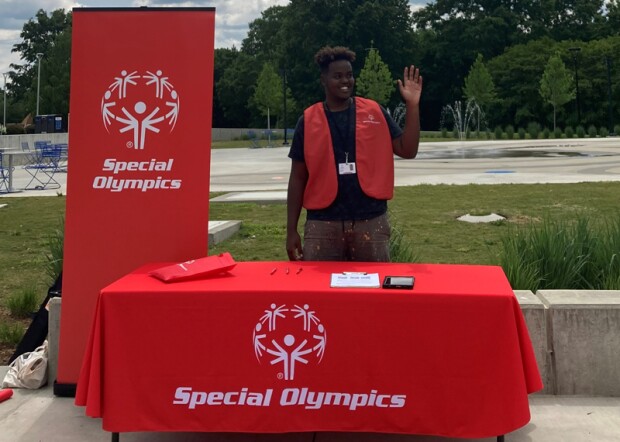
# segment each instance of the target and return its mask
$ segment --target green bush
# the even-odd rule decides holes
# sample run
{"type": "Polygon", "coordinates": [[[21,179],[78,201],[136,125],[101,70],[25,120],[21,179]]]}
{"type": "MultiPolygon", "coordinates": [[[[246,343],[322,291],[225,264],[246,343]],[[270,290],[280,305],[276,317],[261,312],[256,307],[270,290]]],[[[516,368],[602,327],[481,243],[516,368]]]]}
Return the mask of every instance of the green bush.
{"type": "Polygon", "coordinates": [[[549,128],[545,127],[543,131],[543,138],[545,139],[549,139],[550,135],[550,131],[549,128]]]}
{"type": "Polygon", "coordinates": [[[585,136],[585,129],[582,125],[578,125],[576,128],[575,133],[576,131],[577,138],[584,138],[585,136]]]}
{"type": "Polygon", "coordinates": [[[531,139],[536,139],[538,138],[541,131],[541,125],[535,122],[530,122],[527,127],[527,131],[530,136],[531,139]]]}
{"type": "Polygon", "coordinates": [[[456,125],[453,129],[452,133],[452,137],[456,139],[460,138],[459,137],[459,133],[457,128],[456,125]]]}
{"type": "Polygon", "coordinates": [[[597,128],[593,125],[590,125],[588,129],[588,136],[591,138],[595,138],[598,136],[598,132],[597,128]]]}
{"type": "Polygon", "coordinates": [[[389,244],[391,261],[401,263],[412,263],[418,261],[418,259],[412,248],[411,244],[403,233],[402,230],[391,221],[392,224],[391,229],[391,234],[389,244]]]}
{"type": "Polygon", "coordinates": [[[568,289],[617,290],[620,286],[620,213],[608,220],[592,224],[587,217],[582,216],[574,223],[544,219],[540,226],[532,223],[524,227],[511,229],[502,236],[502,248],[500,262],[513,288],[534,291],[544,289],[568,289]]]}
{"type": "Polygon", "coordinates": [[[514,127],[510,124],[506,126],[505,131],[507,139],[511,140],[514,139],[514,127]]]}
{"type": "Polygon", "coordinates": [[[447,138],[447,128],[443,127],[441,129],[441,137],[443,138],[447,138]]]}
{"type": "Polygon", "coordinates": [[[24,287],[20,292],[9,295],[6,302],[8,310],[13,317],[20,318],[28,318],[32,313],[38,309],[39,300],[36,287],[32,286],[24,287]]]}
{"type": "Polygon", "coordinates": [[[518,138],[522,140],[526,138],[526,132],[524,128],[520,127],[518,130],[518,138]]]}
{"type": "Polygon", "coordinates": [[[23,327],[19,323],[11,324],[0,323],[0,343],[5,345],[16,346],[21,340],[24,334],[23,327]]]}
{"type": "Polygon", "coordinates": [[[487,140],[491,140],[492,138],[492,134],[490,129],[488,127],[485,132],[485,135],[487,140]]]}
{"type": "Polygon", "coordinates": [[[603,126],[602,126],[599,131],[599,136],[603,138],[608,137],[609,133],[607,127],[603,126]]]}
{"type": "Polygon", "coordinates": [[[48,237],[49,254],[46,255],[47,263],[46,271],[50,278],[50,285],[54,283],[62,271],[63,265],[64,235],[64,219],[61,218],[59,227],[48,237]]]}
{"type": "Polygon", "coordinates": [[[495,135],[495,139],[498,140],[502,139],[503,137],[503,131],[501,127],[502,126],[496,126],[494,133],[495,135]]]}
{"type": "Polygon", "coordinates": [[[572,126],[566,126],[565,130],[565,134],[566,138],[573,138],[574,134],[574,130],[573,130],[572,126]]]}
{"type": "Polygon", "coordinates": [[[620,124],[619,126],[618,124],[614,126],[614,133],[617,137],[618,136],[620,135],[620,124]]]}
{"type": "Polygon", "coordinates": [[[560,127],[556,126],[555,130],[554,131],[554,138],[562,138],[563,133],[560,127]]]}

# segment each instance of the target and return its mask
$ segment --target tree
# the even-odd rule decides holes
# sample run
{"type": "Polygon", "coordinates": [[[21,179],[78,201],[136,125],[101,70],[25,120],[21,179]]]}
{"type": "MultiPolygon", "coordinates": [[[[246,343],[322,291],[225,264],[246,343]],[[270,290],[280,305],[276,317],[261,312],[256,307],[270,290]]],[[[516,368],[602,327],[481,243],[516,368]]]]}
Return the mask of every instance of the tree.
{"type": "Polygon", "coordinates": [[[495,124],[512,124],[516,126],[526,127],[529,122],[538,120],[541,115],[545,114],[544,108],[539,92],[539,82],[548,58],[558,49],[557,43],[547,37],[530,43],[512,46],[501,55],[490,60],[487,64],[488,69],[495,82],[499,100],[490,123],[495,124]]]}
{"type": "Polygon", "coordinates": [[[371,47],[357,81],[357,92],[362,96],[372,99],[385,106],[395,88],[393,79],[388,67],[382,60],[378,50],[371,47]]]}
{"type": "Polygon", "coordinates": [[[496,100],[496,94],[494,82],[489,72],[483,62],[483,58],[482,54],[478,54],[476,60],[471,67],[468,75],[465,79],[465,84],[463,90],[466,99],[474,99],[479,105],[485,109],[494,101],[496,100]]]}
{"type": "Polygon", "coordinates": [[[253,93],[253,89],[259,74],[259,68],[254,58],[242,52],[234,51],[229,54],[230,58],[228,68],[221,75],[215,86],[215,90],[220,108],[224,115],[226,127],[249,127],[250,118],[251,116],[247,110],[248,103],[248,99],[253,93]]]}
{"type": "Polygon", "coordinates": [[[553,109],[553,127],[555,132],[556,124],[556,112],[557,108],[562,106],[568,102],[575,98],[575,91],[571,74],[565,66],[559,54],[559,52],[550,57],[543,74],[540,83],[540,94],[546,102],[552,105],[553,109]]]}
{"type": "MultiPolygon", "coordinates": [[[[271,64],[265,63],[261,72],[257,80],[254,93],[250,99],[250,104],[253,105],[260,111],[261,115],[269,117],[274,116],[281,115],[283,99],[283,95],[282,91],[280,78],[271,64]]],[[[271,127],[270,122],[267,127],[271,127]]]]}
{"type": "Polygon", "coordinates": [[[468,75],[465,79],[465,84],[463,90],[466,99],[475,101],[479,107],[478,112],[478,131],[480,128],[480,108],[484,111],[488,111],[489,106],[496,100],[495,86],[491,76],[483,62],[483,58],[482,54],[478,54],[476,60],[471,67],[468,75]]]}
{"type": "MultiPolygon", "coordinates": [[[[280,122],[283,116],[284,100],[282,79],[277,73],[274,67],[269,63],[265,63],[256,83],[255,90],[249,101],[249,106],[254,107],[264,116],[273,116],[280,117],[280,122]]],[[[294,110],[296,106],[295,100],[292,97],[291,90],[287,87],[286,94],[288,108],[294,110]]]]}
{"type": "Polygon", "coordinates": [[[59,114],[68,115],[69,111],[70,85],[71,43],[72,30],[70,26],[68,29],[57,35],[45,58],[42,58],[40,96],[40,114],[59,114]]]}
{"type": "MultiPolygon", "coordinates": [[[[24,108],[33,113],[36,101],[37,68],[37,53],[45,54],[41,65],[41,73],[46,68],[52,68],[53,77],[41,76],[41,91],[44,92],[45,87],[57,89],[52,94],[57,94],[60,90],[65,90],[65,96],[61,98],[54,98],[52,103],[64,102],[68,103],[70,50],[70,44],[72,14],[62,9],[55,10],[50,15],[42,9],[36,12],[36,17],[25,23],[20,34],[22,41],[13,46],[12,51],[20,54],[20,58],[25,64],[11,64],[11,95],[15,106],[24,108]],[[60,84],[49,83],[54,81],[60,81],[60,84]]],[[[60,110],[47,106],[53,104],[47,101],[45,109],[56,112],[60,112],[60,110]]]]}

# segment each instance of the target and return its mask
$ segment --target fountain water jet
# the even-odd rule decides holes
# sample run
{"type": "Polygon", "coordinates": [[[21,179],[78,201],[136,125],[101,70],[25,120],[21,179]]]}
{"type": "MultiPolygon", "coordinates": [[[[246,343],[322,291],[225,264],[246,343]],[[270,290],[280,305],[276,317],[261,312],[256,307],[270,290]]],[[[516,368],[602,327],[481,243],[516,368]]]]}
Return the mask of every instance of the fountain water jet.
{"type": "Polygon", "coordinates": [[[454,105],[447,105],[443,107],[440,122],[440,127],[446,127],[446,116],[451,117],[454,123],[454,128],[458,135],[460,141],[466,140],[467,130],[471,129],[470,125],[475,123],[479,132],[480,128],[480,123],[484,121],[484,114],[478,104],[472,98],[465,103],[465,108],[463,112],[463,104],[460,100],[455,101],[454,105]]]}

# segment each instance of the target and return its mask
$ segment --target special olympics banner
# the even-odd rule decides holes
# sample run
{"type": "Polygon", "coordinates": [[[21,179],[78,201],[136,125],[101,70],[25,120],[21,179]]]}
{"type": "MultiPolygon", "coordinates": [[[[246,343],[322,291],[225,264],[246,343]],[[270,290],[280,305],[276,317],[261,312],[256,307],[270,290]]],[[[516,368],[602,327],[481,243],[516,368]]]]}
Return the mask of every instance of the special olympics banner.
{"type": "Polygon", "coordinates": [[[75,8],[73,14],[71,93],[70,166],[68,176],[64,255],[63,292],[57,395],[65,385],[72,389],[77,381],[99,291],[105,286],[146,262],[178,262],[207,255],[208,241],[208,215],[215,8],[75,8]]]}

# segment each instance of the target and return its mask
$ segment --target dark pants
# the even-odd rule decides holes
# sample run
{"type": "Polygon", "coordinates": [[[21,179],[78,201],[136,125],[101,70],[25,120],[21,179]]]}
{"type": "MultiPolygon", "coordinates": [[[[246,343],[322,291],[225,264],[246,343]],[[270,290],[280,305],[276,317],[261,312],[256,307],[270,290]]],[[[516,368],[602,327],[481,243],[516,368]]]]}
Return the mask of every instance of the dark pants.
{"type": "Polygon", "coordinates": [[[349,261],[372,262],[390,262],[389,246],[390,232],[390,226],[387,215],[385,214],[369,220],[347,221],[325,221],[307,220],[304,229],[303,257],[307,261],[349,261]]]}

